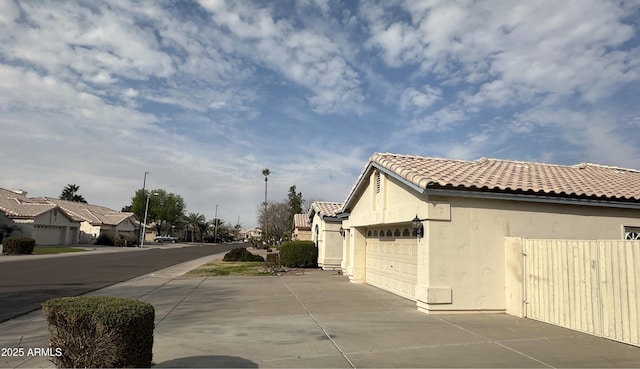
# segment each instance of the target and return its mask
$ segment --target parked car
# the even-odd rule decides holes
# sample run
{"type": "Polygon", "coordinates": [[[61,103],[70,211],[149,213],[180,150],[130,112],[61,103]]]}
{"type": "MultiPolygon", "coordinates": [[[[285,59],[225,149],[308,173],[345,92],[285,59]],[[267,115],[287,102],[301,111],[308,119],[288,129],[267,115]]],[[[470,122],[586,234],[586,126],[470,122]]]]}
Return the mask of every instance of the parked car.
{"type": "Polygon", "coordinates": [[[221,236],[215,237],[212,235],[208,235],[204,237],[204,242],[207,243],[221,243],[225,241],[220,237],[221,236]]]}
{"type": "Polygon", "coordinates": [[[173,237],[168,235],[160,235],[162,236],[158,236],[154,237],[154,242],[159,243],[168,242],[172,243],[176,243],[177,241],[177,237],[173,237]]]}

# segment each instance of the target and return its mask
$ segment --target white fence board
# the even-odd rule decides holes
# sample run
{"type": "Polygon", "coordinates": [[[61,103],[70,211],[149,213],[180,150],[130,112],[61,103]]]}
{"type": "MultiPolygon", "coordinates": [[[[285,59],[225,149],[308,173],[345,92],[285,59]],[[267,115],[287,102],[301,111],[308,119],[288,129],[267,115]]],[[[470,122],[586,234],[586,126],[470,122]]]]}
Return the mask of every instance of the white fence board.
{"type": "Polygon", "coordinates": [[[640,308],[640,241],[543,240],[526,239],[524,243],[525,263],[525,316],[538,320],[580,331],[640,346],[640,329],[638,315],[640,308]]]}

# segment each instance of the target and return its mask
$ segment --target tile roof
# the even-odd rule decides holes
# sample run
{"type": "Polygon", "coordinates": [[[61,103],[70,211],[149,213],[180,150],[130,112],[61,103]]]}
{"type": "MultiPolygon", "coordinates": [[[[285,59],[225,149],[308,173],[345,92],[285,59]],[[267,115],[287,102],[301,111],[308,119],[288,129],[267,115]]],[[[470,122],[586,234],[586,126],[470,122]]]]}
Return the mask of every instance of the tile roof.
{"type": "Polygon", "coordinates": [[[313,202],[309,210],[308,215],[310,217],[312,216],[313,212],[318,213],[319,216],[324,217],[336,217],[336,214],[340,212],[344,203],[334,202],[317,201],[313,202]]]}
{"type": "Polygon", "coordinates": [[[38,202],[26,197],[26,195],[21,193],[0,188],[0,210],[4,212],[8,217],[31,218],[35,217],[57,207],[55,204],[48,203],[48,204],[38,202]]]}
{"type": "Polygon", "coordinates": [[[64,210],[74,218],[74,220],[82,221],[86,221],[94,225],[104,224],[105,225],[117,225],[119,224],[128,218],[134,216],[134,214],[130,212],[121,212],[102,206],[56,199],[57,198],[44,197],[46,198],[38,198],[39,201],[55,204],[64,210]]]}
{"type": "Polygon", "coordinates": [[[520,161],[483,158],[473,161],[446,159],[387,153],[374,153],[347,198],[351,199],[356,188],[372,164],[388,171],[422,189],[433,188],[485,191],[564,197],[596,198],[601,200],[640,201],[640,174],[639,170],[584,163],[569,166],[520,161]]]}
{"type": "Polygon", "coordinates": [[[301,228],[310,228],[310,226],[308,222],[308,218],[306,214],[295,214],[294,217],[294,229],[296,228],[300,229],[301,228]]]}

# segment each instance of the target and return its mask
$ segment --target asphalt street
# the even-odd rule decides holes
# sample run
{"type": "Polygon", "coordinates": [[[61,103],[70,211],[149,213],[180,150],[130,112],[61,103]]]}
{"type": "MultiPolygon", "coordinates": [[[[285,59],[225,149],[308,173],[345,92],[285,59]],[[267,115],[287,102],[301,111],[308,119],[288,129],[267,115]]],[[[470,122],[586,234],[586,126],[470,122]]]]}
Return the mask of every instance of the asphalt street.
{"type": "Polygon", "coordinates": [[[239,246],[235,244],[204,244],[204,245],[122,252],[108,252],[92,251],[65,255],[64,257],[48,258],[33,258],[23,257],[19,260],[0,263],[0,323],[38,309],[41,303],[51,298],[80,295],[190,260],[227,251],[239,246]]]}

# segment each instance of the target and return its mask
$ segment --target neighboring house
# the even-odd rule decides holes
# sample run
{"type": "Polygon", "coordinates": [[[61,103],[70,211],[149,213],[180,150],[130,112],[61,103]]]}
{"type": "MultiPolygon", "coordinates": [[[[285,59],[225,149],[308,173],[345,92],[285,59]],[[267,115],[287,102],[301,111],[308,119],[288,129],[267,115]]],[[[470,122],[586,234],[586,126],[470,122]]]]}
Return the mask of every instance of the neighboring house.
{"type": "Polygon", "coordinates": [[[292,240],[312,240],[311,233],[311,226],[308,221],[307,214],[295,214],[294,216],[293,223],[292,240]]]}
{"type": "Polygon", "coordinates": [[[130,212],[121,212],[102,206],[45,197],[45,198],[34,199],[42,202],[54,204],[58,206],[80,223],[80,232],[79,243],[91,243],[101,234],[106,233],[111,236],[116,238],[120,236],[135,239],[138,226],[138,222],[135,218],[134,214],[130,212]]]}
{"type": "MultiPolygon", "coordinates": [[[[527,298],[522,298],[523,279],[534,271],[523,272],[524,248],[518,246],[523,239],[584,240],[622,240],[636,237],[640,230],[640,171],[592,164],[581,164],[569,166],[482,158],[475,161],[454,160],[385,153],[376,153],[371,157],[348,196],[340,214],[346,234],[344,241],[344,271],[353,283],[367,283],[416,302],[418,310],[429,313],[487,312],[507,312],[509,303],[517,306],[510,313],[526,317],[527,298]],[[515,284],[519,292],[513,294],[509,283],[515,284]],[[411,223],[417,217],[416,227],[411,223]]],[[[574,272],[558,265],[567,259],[576,271],[598,272],[598,259],[579,256],[588,251],[578,242],[573,242],[565,259],[550,257],[535,265],[543,275],[574,272]]],[[[629,283],[640,285],[638,264],[640,245],[638,241],[616,241],[627,249],[618,257],[629,260],[617,263],[631,268],[629,283]]],[[[570,301],[581,293],[576,286],[575,291],[566,291],[566,301],[555,301],[555,304],[573,304],[574,311],[591,310],[570,301]]],[[[640,294],[633,294],[620,303],[640,307],[640,294]]],[[[552,294],[546,302],[547,309],[554,303],[552,294]]],[[[541,252],[553,252],[551,248],[540,248],[541,252]]],[[[636,316],[629,325],[639,324],[636,316]]]]}
{"type": "Polygon", "coordinates": [[[259,239],[262,237],[262,233],[261,229],[257,228],[252,228],[248,229],[242,230],[239,233],[239,237],[242,239],[247,239],[252,238],[259,239]]]}
{"type": "Polygon", "coordinates": [[[79,235],[79,222],[57,205],[50,203],[43,203],[40,201],[28,198],[25,191],[13,191],[4,189],[0,189],[0,222],[4,223],[10,221],[11,225],[15,225],[19,228],[10,235],[15,236],[21,236],[30,237],[36,240],[36,245],[62,245],[77,244],[79,235]]]}
{"type": "Polygon", "coordinates": [[[335,215],[342,209],[342,203],[332,202],[317,201],[312,203],[307,214],[308,223],[311,223],[311,238],[318,249],[318,266],[325,270],[340,270],[343,254],[343,242],[340,230],[342,227],[342,220],[335,215]]]}

